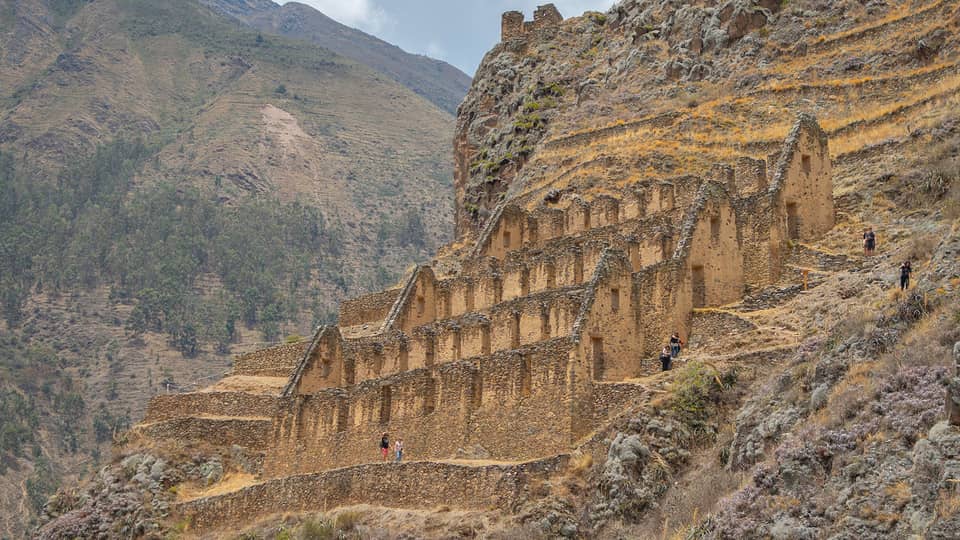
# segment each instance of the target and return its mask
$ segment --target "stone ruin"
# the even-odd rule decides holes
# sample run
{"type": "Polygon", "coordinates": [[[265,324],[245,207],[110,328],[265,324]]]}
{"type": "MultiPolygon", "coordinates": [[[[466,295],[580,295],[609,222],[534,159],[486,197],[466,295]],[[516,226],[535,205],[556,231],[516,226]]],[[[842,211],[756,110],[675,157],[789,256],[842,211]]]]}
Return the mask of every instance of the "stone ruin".
{"type": "Polygon", "coordinates": [[[502,15],[501,30],[501,41],[506,42],[558,27],[564,20],[561,14],[553,4],[539,5],[535,11],[533,21],[525,21],[524,13],[517,11],[506,12],[502,15]]]}
{"type": "Polygon", "coordinates": [[[781,277],[789,242],[815,240],[834,226],[831,167],[826,135],[812,117],[801,114],[780,152],[767,160],[742,159],[732,165],[717,165],[707,179],[693,176],[643,181],[602,196],[573,195],[530,208],[507,203],[496,210],[458,271],[445,275],[427,265],[418,266],[400,287],[342,303],[339,326],[322,326],[308,343],[285,345],[238,357],[231,374],[219,384],[198,393],[156,396],[150,403],[145,421],[133,429],[132,439],[195,441],[224,446],[239,445],[263,454],[262,477],[277,479],[377,461],[380,433],[403,434],[407,453],[419,461],[440,461],[460,456],[519,461],[546,458],[570,449],[642,396],[646,389],[632,379],[657,371],[656,354],[672,331],[690,337],[694,310],[740,300],[746,292],[774,284],[781,277]]]}

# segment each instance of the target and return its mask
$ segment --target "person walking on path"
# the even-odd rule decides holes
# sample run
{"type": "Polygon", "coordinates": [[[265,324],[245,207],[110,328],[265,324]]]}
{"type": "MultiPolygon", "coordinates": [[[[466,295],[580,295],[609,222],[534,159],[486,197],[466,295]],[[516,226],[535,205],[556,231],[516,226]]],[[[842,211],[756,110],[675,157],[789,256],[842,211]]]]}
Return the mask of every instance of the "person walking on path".
{"type": "Polygon", "coordinates": [[[868,227],[865,231],[863,235],[864,253],[866,256],[870,256],[874,255],[876,247],[876,235],[872,227],[868,227]]]}
{"type": "Polygon", "coordinates": [[[912,266],[910,261],[905,261],[900,267],[900,290],[902,291],[906,290],[909,286],[910,276],[912,272],[912,266]]]}
{"type": "Polygon", "coordinates": [[[388,457],[390,446],[388,434],[387,432],[383,432],[380,444],[380,448],[383,460],[385,463],[388,459],[388,457]]]}
{"type": "Polygon", "coordinates": [[[662,371],[667,371],[671,369],[672,358],[670,349],[665,346],[662,351],[659,357],[662,367],[662,371]]]}
{"type": "Polygon", "coordinates": [[[401,462],[403,455],[403,438],[397,438],[395,442],[395,459],[397,463],[401,462]]]}
{"type": "Polygon", "coordinates": [[[674,332],[670,339],[670,350],[671,358],[676,358],[680,353],[683,343],[682,339],[680,337],[678,332],[674,332]]]}

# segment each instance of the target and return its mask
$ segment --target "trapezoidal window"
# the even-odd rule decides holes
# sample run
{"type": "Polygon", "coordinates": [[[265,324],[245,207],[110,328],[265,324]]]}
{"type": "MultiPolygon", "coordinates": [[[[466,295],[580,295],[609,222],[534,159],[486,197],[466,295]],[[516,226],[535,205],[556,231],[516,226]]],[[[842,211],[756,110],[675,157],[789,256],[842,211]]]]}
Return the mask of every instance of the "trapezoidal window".
{"type": "Polygon", "coordinates": [[[436,408],[436,396],[437,392],[436,387],[437,385],[436,380],[431,377],[426,380],[423,393],[424,397],[423,406],[423,415],[428,415],[433,413],[436,408]]]}
{"type": "Polygon", "coordinates": [[[392,388],[388,385],[381,386],[381,392],[380,409],[379,420],[381,424],[387,424],[390,420],[392,405],[392,388]]]}
{"type": "Polygon", "coordinates": [[[520,347],[520,327],[521,315],[518,311],[513,314],[511,334],[511,348],[516,349],[520,347]]]}
{"type": "Polygon", "coordinates": [[[694,308],[701,308],[706,306],[706,285],[704,267],[702,266],[694,266],[692,269],[692,299],[694,308]]]}
{"type": "Polygon", "coordinates": [[[340,401],[337,406],[336,431],[341,432],[346,431],[349,425],[349,406],[346,402],[340,401]]]}
{"type": "Polygon", "coordinates": [[[504,231],[503,234],[503,247],[508,250],[511,246],[511,232],[509,231],[504,231]]]}
{"type": "Polygon", "coordinates": [[[594,380],[598,381],[603,380],[605,364],[604,363],[603,342],[602,338],[591,338],[594,380]]]}
{"type": "Polygon", "coordinates": [[[620,308],[620,291],[617,287],[610,290],[610,300],[611,312],[615,313],[619,312],[620,308]]]}
{"type": "Polygon", "coordinates": [[[720,237],[721,225],[719,216],[712,216],[710,220],[711,238],[711,242],[715,243],[719,243],[720,237]]]}
{"type": "Polygon", "coordinates": [[[812,164],[810,155],[801,155],[801,164],[802,172],[806,174],[810,174],[812,170],[812,164]]]}
{"type": "Polygon", "coordinates": [[[416,300],[416,308],[418,316],[422,316],[425,311],[425,298],[422,296],[418,296],[416,300]]]}
{"type": "Polygon", "coordinates": [[[529,396],[532,392],[532,383],[531,360],[529,356],[525,355],[521,357],[520,372],[520,392],[521,396],[529,396]]]}

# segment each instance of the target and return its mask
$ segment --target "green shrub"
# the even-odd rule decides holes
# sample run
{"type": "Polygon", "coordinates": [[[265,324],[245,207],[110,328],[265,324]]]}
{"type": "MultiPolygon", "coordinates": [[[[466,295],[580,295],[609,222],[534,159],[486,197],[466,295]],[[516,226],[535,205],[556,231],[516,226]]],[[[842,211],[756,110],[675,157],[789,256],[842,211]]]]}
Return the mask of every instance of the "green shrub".
{"type": "Polygon", "coordinates": [[[737,376],[735,370],[731,370],[724,373],[719,372],[715,367],[701,362],[693,362],[683,367],[677,374],[673,386],[673,395],[668,406],[677,417],[686,423],[691,424],[702,422],[710,416],[714,407],[720,403],[724,390],[735,384],[737,376]]]}
{"type": "Polygon", "coordinates": [[[338,536],[335,528],[333,524],[327,521],[321,520],[305,520],[301,526],[297,536],[299,540],[332,540],[338,536]]]}

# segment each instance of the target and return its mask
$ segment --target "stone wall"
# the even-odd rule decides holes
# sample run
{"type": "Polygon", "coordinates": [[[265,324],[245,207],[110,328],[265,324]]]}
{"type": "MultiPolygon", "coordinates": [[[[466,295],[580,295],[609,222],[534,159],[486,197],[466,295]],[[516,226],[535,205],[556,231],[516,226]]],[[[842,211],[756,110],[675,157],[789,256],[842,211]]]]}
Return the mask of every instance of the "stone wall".
{"type": "Polygon", "coordinates": [[[199,415],[252,417],[259,416],[273,416],[277,405],[277,397],[239,392],[198,392],[196,393],[159,395],[152,398],[148,405],[146,415],[143,422],[150,423],[178,418],[184,418],[199,415]]]}
{"type": "Polygon", "coordinates": [[[342,302],[340,306],[338,324],[343,327],[360,325],[366,323],[380,322],[384,320],[400,294],[401,289],[392,289],[371,294],[342,302]]]}
{"type": "Polygon", "coordinates": [[[288,377],[296,367],[309,345],[306,341],[290,344],[285,344],[237,356],[234,360],[234,364],[231,375],[282,377],[288,377]]]}
{"type": "Polygon", "coordinates": [[[496,459],[521,459],[543,456],[543,448],[563,449],[570,444],[569,418],[564,405],[568,398],[565,380],[572,343],[568,339],[560,338],[513,350],[473,359],[414,370],[344,388],[336,388],[285,399],[274,425],[272,438],[277,443],[264,465],[271,476],[322,470],[378,460],[377,444],[383,431],[404,437],[406,450],[412,459],[445,459],[454,457],[460,449],[481,445],[496,459]]]}
{"type": "Polygon", "coordinates": [[[834,212],[831,164],[829,155],[828,138],[815,119],[811,115],[802,114],[788,137],[778,161],[771,188],[783,210],[788,238],[803,241],[815,239],[830,230],[834,224],[834,212]]]}
{"type": "Polygon", "coordinates": [[[268,417],[238,417],[234,418],[220,417],[185,417],[145,424],[138,424],[129,433],[129,440],[134,443],[139,440],[150,441],[164,445],[169,444],[181,445],[200,444],[224,447],[239,446],[252,450],[264,450],[272,445],[272,420],[268,417]]]}
{"type": "Polygon", "coordinates": [[[286,477],[251,486],[235,492],[178,504],[173,511],[188,521],[194,532],[205,532],[217,528],[231,528],[236,522],[247,522],[275,514],[326,511],[339,507],[362,504],[401,508],[428,509],[443,506],[453,509],[510,508],[525,498],[532,483],[562,471],[568,460],[564,455],[546,459],[514,465],[467,466],[442,463],[413,462],[383,465],[369,464],[320,473],[286,477]]]}
{"type": "Polygon", "coordinates": [[[522,38],[533,33],[541,33],[558,27],[563,20],[562,16],[553,4],[547,4],[542,6],[538,6],[534,13],[533,21],[526,21],[522,12],[516,11],[505,12],[502,16],[501,27],[501,41],[505,42],[522,38]]]}

